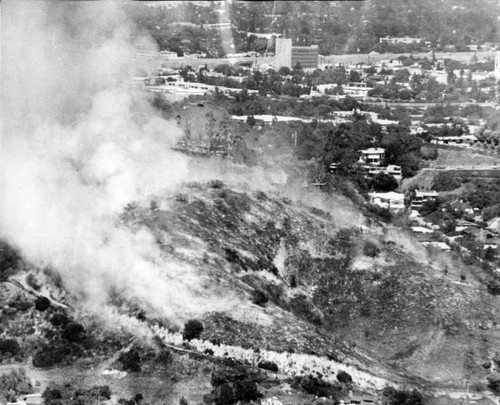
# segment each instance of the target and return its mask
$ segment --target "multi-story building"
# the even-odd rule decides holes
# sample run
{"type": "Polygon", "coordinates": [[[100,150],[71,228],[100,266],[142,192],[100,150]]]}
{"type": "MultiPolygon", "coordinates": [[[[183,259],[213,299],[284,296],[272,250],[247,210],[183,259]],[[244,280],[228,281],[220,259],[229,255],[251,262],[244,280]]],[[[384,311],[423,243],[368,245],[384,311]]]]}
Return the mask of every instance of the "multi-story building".
{"type": "Polygon", "coordinates": [[[291,68],[292,60],[292,40],[288,38],[276,38],[275,51],[275,60],[274,65],[276,69],[280,69],[282,67],[286,67],[291,68]]]}
{"type": "Polygon", "coordinates": [[[318,45],[312,45],[308,47],[306,46],[292,46],[292,52],[291,67],[294,68],[298,63],[304,69],[314,69],[318,68],[318,58],[319,56],[318,45]]]}
{"type": "Polygon", "coordinates": [[[284,66],[290,68],[294,68],[298,62],[303,69],[314,69],[318,68],[319,53],[317,45],[305,46],[292,46],[292,40],[288,38],[276,38],[275,68],[278,69],[284,66]]]}

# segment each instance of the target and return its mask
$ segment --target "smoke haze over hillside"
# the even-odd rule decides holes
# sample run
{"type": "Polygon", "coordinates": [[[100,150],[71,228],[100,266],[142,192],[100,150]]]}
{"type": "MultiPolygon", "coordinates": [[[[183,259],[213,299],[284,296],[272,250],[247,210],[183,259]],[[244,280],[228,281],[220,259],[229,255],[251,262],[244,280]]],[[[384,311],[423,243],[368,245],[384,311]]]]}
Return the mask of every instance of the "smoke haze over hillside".
{"type": "MultiPolygon", "coordinates": [[[[117,2],[6,2],[1,12],[6,16],[2,41],[2,131],[0,236],[19,248],[26,258],[36,264],[50,266],[61,274],[65,287],[97,311],[102,312],[111,290],[120,292],[122,296],[154,308],[162,315],[178,321],[198,312],[209,303],[212,309],[223,304],[213,297],[205,297],[202,278],[195,269],[184,264],[167,262],[148,229],[132,231],[120,224],[118,216],[128,202],[146,200],[149,195],[170,190],[187,178],[187,159],[168,149],[181,134],[177,126],[158,117],[142,97],[128,90],[124,80],[132,73],[134,27],[127,21],[117,2]]],[[[148,38],[141,38],[141,43],[148,43],[148,38]]]]}

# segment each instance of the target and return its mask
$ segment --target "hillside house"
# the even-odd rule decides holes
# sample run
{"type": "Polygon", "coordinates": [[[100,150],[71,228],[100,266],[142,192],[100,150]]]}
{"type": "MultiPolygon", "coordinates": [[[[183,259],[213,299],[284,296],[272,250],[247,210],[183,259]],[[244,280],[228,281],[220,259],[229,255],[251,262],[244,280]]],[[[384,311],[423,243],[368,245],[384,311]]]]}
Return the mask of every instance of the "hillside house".
{"type": "Polygon", "coordinates": [[[366,83],[360,82],[352,82],[354,83],[349,83],[345,85],[342,85],[342,90],[345,95],[355,98],[360,98],[364,100],[365,100],[368,95],[368,92],[374,88],[366,86],[366,83]]]}
{"type": "Polygon", "coordinates": [[[386,208],[392,211],[401,211],[405,209],[404,198],[404,193],[390,192],[383,193],[373,192],[369,194],[370,198],[370,202],[384,208],[386,208]]]}
{"type": "Polygon", "coordinates": [[[462,230],[462,233],[473,237],[478,241],[483,242],[489,241],[494,239],[498,236],[497,234],[486,229],[475,227],[469,227],[465,229],[462,230]]]}
{"type": "Polygon", "coordinates": [[[381,148],[370,148],[358,151],[360,152],[359,163],[369,164],[375,166],[380,166],[385,156],[385,149],[381,148]]]}
{"type": "Polygon", "coordinates": [[[411,205],[412,209],[419,209],[422,207],[423,203],[430,200],[434,200],[438,197],[438,193],[435,191],[423,191],[415,190],[415,195],[412,201],[411,205]]]}
{"type": "Polygon", "coordinates": [[[422,245],[426,247],[430,246],[438,249],[442,251],[449,251],[451,250],[450,246],[443,242],[435,241],[430,241],[426,242],[421,242],[422,245]]]}
{"type": "Polygon", "coordinates": [[[460,232],[466,229],[471,228],[480,228],[479,225],[473,222],[464,220],[460,220],[456,222],[456,225],[455,230],[458,232],[460,232]]]}

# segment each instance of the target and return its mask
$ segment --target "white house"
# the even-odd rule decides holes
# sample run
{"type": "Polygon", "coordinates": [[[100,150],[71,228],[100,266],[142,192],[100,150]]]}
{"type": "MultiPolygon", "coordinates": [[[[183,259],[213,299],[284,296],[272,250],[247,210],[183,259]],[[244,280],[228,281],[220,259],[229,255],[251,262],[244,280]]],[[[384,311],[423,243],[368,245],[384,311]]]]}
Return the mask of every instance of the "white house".
{"type": "Polygon", "coordinates": [[[371,203],[382,207],[387,208],[393,211],[399,211],[405,209],[404,200],[404,193],[390,192],[382,193],[374,192],[369,194],[371,203]]]}
{"type": "Polygon", "coordinates": [[[369,148],[367,149],[358,151],[360,152],[359,162],[362,163],[373,165],[380,166],[385,156],[385,149],[381,148],[369,148]]]}

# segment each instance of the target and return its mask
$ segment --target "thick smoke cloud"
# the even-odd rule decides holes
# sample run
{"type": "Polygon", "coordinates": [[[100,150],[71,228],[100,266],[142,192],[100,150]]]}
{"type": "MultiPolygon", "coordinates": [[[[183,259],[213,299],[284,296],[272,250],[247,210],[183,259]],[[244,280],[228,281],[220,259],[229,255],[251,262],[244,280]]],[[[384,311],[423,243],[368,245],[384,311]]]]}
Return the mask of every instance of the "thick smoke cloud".
{"type": "Polygon", "coordinates": [[[148,44],[148,38],[138,38],[117,2],[49,2],[13,1],[2,4],[3,23],[2,54],[2,119],[0,236],[19,248],[30,262],[55,268],[62,276],[64,286],[89,307],[100,313],[106,308],[110,291],[118,291],[122,296],[148,306],[173,321],[181,321],[206,309],[221,309],[224,303],[209,295],[203,287],[204,281],[195,268],[167,260],[157,247],[153,236],[146,228],[133,231],[121,225],[118,217],[128,202],[146,200],[150,195],[167,192],[186,180],[188,168],[187,158],[168,149],[181,134],[176,125],[156,116],[142,96],[128,87],[127,80],[133,73],[134,51],[132,38],[148,44]]]}

